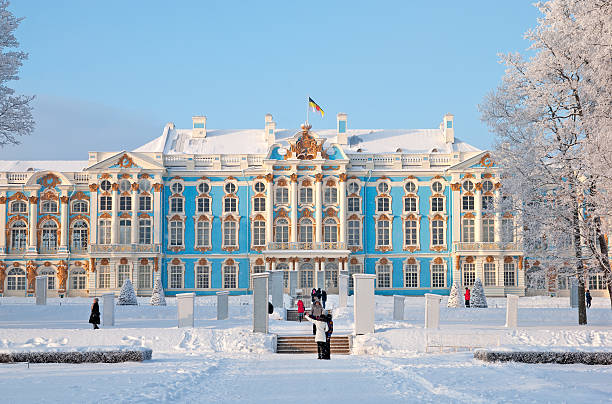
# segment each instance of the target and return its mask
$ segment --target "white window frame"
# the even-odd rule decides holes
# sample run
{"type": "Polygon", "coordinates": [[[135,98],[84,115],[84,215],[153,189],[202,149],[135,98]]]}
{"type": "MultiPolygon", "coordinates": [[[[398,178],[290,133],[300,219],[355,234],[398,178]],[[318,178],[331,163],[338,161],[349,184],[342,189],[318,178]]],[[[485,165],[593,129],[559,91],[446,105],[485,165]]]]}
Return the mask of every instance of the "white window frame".
{"type": "Polygon", "coordinates": [[[222,288],[225,289],[238,289],[239,287],[239,263],[235,260],[233,264],[229,264],[226,262],[223,263],[222,272],[222,288]],[[234,267],[235,269],[235,286],[229,285],[227,283],[228,279],[226,279],[227,272],[226,274],[226,272],[230,267],[234,267]]]}
{"type": "Polygon", "coordinates": [[[430,262],[430,284],[432,289],[446,288],[447,282],[447,265],[445,260],[441,263],[434,263],[433,258],[430,262]],[[442,274],[442,281],[443,281],[442,285],[435,285],[436,278],[433,276],[440,273],[442,274]],[[434,271],[440,269],[441,267],[442,271],[434,271]]]}
{"type": "Polygon", "coordinates": [[[383,248],[388,249],[392,249],[393,241],[392,234],[393,236],[393,222],[392,218],[382,218],[380,217],[376,219],[375,230],[376,249],[383,248]],[[381,243],[381,241],[379,229],[382,222],[388,222],[388,244],[381,243]]]}
{"type": "Polygon", "coordinates": [[[211,263],[202,264],[197,261],[194,266],[194,285],[196,289],[208,289],[212,288],[212,281],[211,277],[212,273],[211,268],[211,263]],[[204,278],[208,282],[200,284],[200,275],[204,275],[204,278]],[[206,285],[208,286],[201,286],[206,285]]]}
{"type": "Polygon", "coordinates": [[[402,218],[403,220],[402,227],[404,250],[409,248],[413,248],[420,249],[420,217],[413,215],[402,218]],[[413,244],[408,242],[406,235],[406,227],[408,222],[415,222],[415,226],[414,228],[416,235],[415,241],[413,244]]]}
{"type": "Polygon", "coordinates": [[[194,248],[211,248],[212,228],[212,221],[206,220],[202,220],[196,219],[195,224],[195,243],[194,248]],[[200,236],[201,232],[200,231],[200,224],[205,224],[209,225],[207,230],[203,229],[204,233],[208,233],[207,235],[208,243],[203,243],[200,236]]]}
{"type": "Polygon", "coordinates": [[[393,286],[393,262],[389,261],[385,264],[377,262],[375,267],[376,275],[376,289],[391,289],[393,286]],[[381,280],[380,278],[381,274],[387,273],[386,271],[382,273],[382,269],[386,267],[390,270],[388,271],[389,276],[388,277],[388,286],[381,286],[381,280]]]}
{"type": "Polygon", "coordinates": [[[169,220],[168,227],[168,248],[183,248],[185,244],[185,224],[181,217],[181,219],[173,219],[169,220]],[[173,227],[173,223],[180,223],[180,226],[173,227]]]}
{"type": "MultiPolygon", "coordinates": [[[[420,287],[420,263],[417,259],[415,263],[409,263],[408,260],[405,260],[404,265],[404,288],[416,289],[420,287]],[[416,286],[409,285],[408,278],[408,274],[416,275],[416,286]],[[414,271],[411,270],[414,269],[414,271]]],[[[412,275],[410,279],[413,279],[412,275]]]]}
{"type": "Polygon", "coordinates": [[[483,271],[484,283],[483,281],[484,286],[496,286],[497,284],[497,271],[496,264],[493,260],[493,262],[484,262],[483,265],[483,271]],[[492,274],[492,280],[491,282],[490,276],[492,274]]]}
{"type": "Polygon", "coordinates": [[[178,289],[185,289],[185,265],[182,261],[180,264],[175,264],[169,263],[167,268],[169,269],[167,274],[168,278],[168,288],[173,290],[178,289]],[[172,271],[179,271],[180,279],[180,284],[177,288],[177,283],[175,282],[178,278],[172,276],[178,273],[172,271]]]}
{"type": "Polygon", "coordinates": [[[251,229],[252,239],[251,243],[252,247],[262,247],[266,245],[266,223],[265,219],[259,218],[252,221],[252,227],[251,229]],[[257,223],[257,228],[256,226],[257,223]]]}
{"type": "Polygon", "coordinates": [[[468,262],[463,262],[461,265],[461,281],[463,287],[473,287],[475,282],[476,277],[476,261],[470,263],[468,262]]]}
{"type": "Polygon", "coordinates": [[[222,248],[234,248],[239,249],[239,223],[237,220],[233,220],[225,219],[222,223],[222,248]],[[230,233],[228,233],[232,230],[232,226],[234,231],[233,237],[234,239],[233,241],[230,233]],[[226,230],[228,236],[226,238],[226,230]],[[235,241],[235,244],[230,242],[235,241]],[[232,223],[234,226],[228,224],[232,223]]]}
{"type": "Polygon", "coordinates": [[[88,213],[89,211],[89,204],[87,201],[83,200],[76,200],[72,201],[70,206],[71,210],[71,213],[88,213]],[[84,210],[74,208],[78,205],[86,207],[85,208],[84,210]]]}
{"type": "Polygon", "coordinates": [[[431,248],[446,249],[447,244],[448,240],[447,239],[447,235],[448,217],[440,215],[436,215],[429,218],[430,234],[430,244],[431,248]],[[434,244],[434,221],[442,221],[442,232],[443,244],[434,244]]]}

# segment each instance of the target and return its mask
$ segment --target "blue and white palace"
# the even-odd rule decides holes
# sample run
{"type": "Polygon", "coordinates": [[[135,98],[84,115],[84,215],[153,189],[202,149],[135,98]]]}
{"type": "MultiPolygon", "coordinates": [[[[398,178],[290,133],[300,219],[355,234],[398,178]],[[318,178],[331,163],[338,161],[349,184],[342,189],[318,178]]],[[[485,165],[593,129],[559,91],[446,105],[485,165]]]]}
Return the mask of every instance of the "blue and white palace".
{"type": "Polygon", "coordinates": [[[0,161],[0,292],[5,296],[33,295],[36,275],[48,275],[49,295],[85,296],[118,291],[126,279],[131,279],[139,295],[151,295],[154,278],[160,277],[168,295],[184,292],[210,294],[227,289],[233,294],[249,293],[251,274],[266,271],[284,271],[285,287],[309,289],[315,286],[337,293],[339,272],[376,274],[376,294],[418,295],[426,293],[448,294],[452,283],[471,287],[477,277],[482,279],[487,295],[526,294],[520,237],[510,214],[489,213],[500,198],[500,178],[487,152],[455,139],[453,114],[445,115],[439,128],[411,130],[349,130],[348,116],[340,113],[335,129],[318,130],[305,123],[300,129],[277,129],[272,116],[267,114],[262,128],[246,130],[208,130],[206,116],[194,116],[192,128],[179,129],[169,122],[160,137],[132,151],[90,152],[86,161],[0,161]]]}

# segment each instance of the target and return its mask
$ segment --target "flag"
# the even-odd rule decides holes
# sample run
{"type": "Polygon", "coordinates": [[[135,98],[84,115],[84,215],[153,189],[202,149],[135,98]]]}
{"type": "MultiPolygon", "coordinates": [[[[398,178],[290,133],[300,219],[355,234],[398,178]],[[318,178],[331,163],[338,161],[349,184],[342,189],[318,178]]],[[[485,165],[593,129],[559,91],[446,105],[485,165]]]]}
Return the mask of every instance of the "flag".
{"type": "Polygon", "coordinates": [[[321,115],[322,118],[324,116],[324,112],[320,106],[313,100],[309,96],[309,107],[313,109],[311,110],[314,112],[319,112],[321,115]]]}

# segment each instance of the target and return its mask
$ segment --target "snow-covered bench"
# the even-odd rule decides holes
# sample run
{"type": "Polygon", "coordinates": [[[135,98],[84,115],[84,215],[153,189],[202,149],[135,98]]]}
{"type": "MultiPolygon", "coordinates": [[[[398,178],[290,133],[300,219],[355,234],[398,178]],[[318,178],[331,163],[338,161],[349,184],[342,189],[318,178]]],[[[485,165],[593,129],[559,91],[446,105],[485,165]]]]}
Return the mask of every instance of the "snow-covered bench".
{"type": "Polygon", "coordinates": [[[121,362],[150,360],[152,357],[152,350],[148,348],[134,347],[95,347],[75,348],[54,348],[45,350],[27,349],[15,349],[17,350],[4,349],[0,350],[0,363],[15,363],[19,362],[38,363],[117,363],[121,362]]]}
{"type": "Polygon", "coordinates": [[[560,364],[576,364],[599,365],[612,365],[612,351],[603,352],[601,351],[568,351],[564,352],[556,351],[500,351],[478,350],[474,352],[474,358],[488,362],[509,362],[507,361],[537,364],[551,363],[560,364]]]}

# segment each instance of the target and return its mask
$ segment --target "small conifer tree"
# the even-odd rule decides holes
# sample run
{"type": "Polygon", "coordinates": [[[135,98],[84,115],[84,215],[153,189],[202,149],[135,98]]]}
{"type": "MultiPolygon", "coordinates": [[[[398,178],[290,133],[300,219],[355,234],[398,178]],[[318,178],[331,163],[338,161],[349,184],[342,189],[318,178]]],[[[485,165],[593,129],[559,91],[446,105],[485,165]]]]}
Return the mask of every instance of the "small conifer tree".
{"type": "Polygon", "coordinates": [[[117,302],[117,305],[138,305],[136,294],[132,283],[129,278],[125,280],[120,292],[117,302]]]}
{"type": "Polygon", "coordinates": [[[470,307],[481,308],[486,308],[488,307],[482,283],[480,278],[476,278],[475,282],[472,289],[470,299],[470,307]]]}
{"type": "Polygon", "coordinates": [[[458,287],[456,283],[453,283],[450,293],[447,305],[447,307],[451,308],[455,308],[464,307],[464,303],[462,298],[459,293],[458,287]]]}
{"type": "Polygon", "coordinates": [[[156,278],[154,284],[154,286],[150,302],[151,305],[166,306],[166,301],[162,285],[161,280],[160,278],[156,278]]]}

